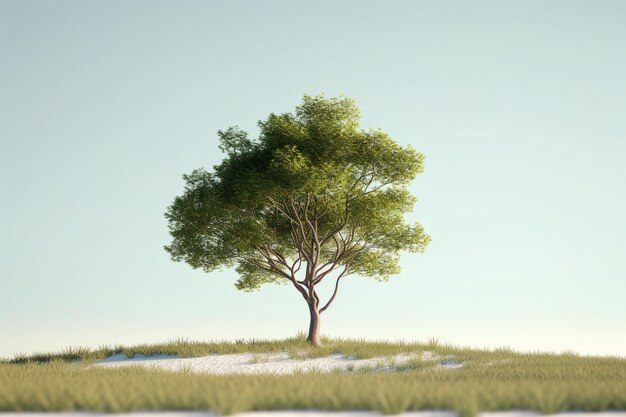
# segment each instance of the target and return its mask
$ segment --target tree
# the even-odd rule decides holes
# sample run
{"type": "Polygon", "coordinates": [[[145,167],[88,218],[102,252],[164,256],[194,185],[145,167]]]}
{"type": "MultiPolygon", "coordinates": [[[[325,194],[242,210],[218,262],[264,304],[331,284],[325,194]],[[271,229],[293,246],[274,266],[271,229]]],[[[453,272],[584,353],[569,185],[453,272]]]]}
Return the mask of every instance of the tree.
{"type": "Polygon", "coordinates": [[[414,198],[407,189],[408,183],[423,170],[423,156],[411,147],[402,147],[380,130],[363,130],[359,128],[360,111],[353,100],[345,97],[327,99],[322,96],[305,96],[294,113],[272,114],[264,121],[259,121],[260,134],[257,140],[249,139],[248,134],[237,127],[218,132],[220,147],[227,157],[210,172],[200,168],[183,177],[186,182],[184,193],[176,198],[166,213],[172,240],[166,248],[174,261],[184,261],[207,272],[226,267],[235,267],[239,275],[236,288],[246,291],[257,290],[262,284],[283,282],[293,286],[306,301],[310,314],[308,341],[315,346],[320,344],[320,315],[327,310],[336,297],[341,279],[353,274],[384,280],[399,272],[399,251],[422,252],[431,239],[419,224],[406,224],[404,214],[412,210],[414,198]],[[330,277],[334,280],[334,292],[323,304],[315,287],[330,277]]]}

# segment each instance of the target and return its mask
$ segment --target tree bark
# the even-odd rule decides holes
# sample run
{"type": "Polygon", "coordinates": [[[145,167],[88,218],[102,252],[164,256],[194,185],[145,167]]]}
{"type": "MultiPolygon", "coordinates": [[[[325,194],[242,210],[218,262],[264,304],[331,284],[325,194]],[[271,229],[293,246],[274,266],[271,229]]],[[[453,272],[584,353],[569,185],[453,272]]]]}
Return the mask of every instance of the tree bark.
{"type": "Polygon", "coordinates": [[[308,335],[307,340],[311,345],[316,346],[321,346],[320,339],[320,313],[318,308],[314,305],[309,304],[310,316],[310,322],[309,331],[308,335]]]}

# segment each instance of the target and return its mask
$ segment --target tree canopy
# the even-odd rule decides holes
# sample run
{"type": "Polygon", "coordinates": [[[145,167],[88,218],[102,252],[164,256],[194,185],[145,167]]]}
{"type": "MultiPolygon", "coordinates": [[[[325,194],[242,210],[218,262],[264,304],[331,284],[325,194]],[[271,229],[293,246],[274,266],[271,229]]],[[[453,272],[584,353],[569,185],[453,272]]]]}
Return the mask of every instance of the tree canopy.
{"type": "Polygon", "coordinates": [[[380,129],[363,130],[359,126],[360,112],[354,100],[344,97],[305,96],[293,113],[271,114],[266,120],[258,122],[260,134],[255,140],[236,126],[218,132],[220,148],[226,155],[223,161],[212,170],[198,169],[183,177],[186,183],[184,193],[176,198],[166,213],[173,242],[165,248],[175,261],[182,261],[208,272],[225,267],[235,267],[239,275],[236,287],[245,291],[256,290],[265,283],[284,282],[293,284],[310,306],[321,314],[335,297],[340,279],[352,274],[384,280],[398,272],[400,251],[419,252],[424,250],[430,239],[419,224],[406,223],[404,216],[411,211],[415,200],[407,186],[423,168],[424,157],[410,146],[402,147],[380,129]],[[322,306],[314,287],[330,274],[336,279],[335,292],[327,303],[322,306]]]}

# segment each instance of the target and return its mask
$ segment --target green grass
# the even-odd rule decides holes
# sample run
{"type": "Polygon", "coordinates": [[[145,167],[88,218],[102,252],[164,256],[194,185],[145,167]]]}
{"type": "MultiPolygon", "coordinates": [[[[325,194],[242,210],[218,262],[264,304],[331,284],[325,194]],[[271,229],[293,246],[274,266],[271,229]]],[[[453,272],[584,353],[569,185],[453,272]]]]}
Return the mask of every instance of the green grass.
{"type": "Polygon", "coordinates": [[[51,353],[19,354],[12,358],[0,360],[0,363],[27,363],[31,362],[42,363],[56,360],[69,361],[96,361],[115,354],[125,354],[130,357],[137,355],[148,356],[162,354],[177,355],[181,357],[196,357],[214,354],[286,352],[295,358],[314,357],[321,357],[339,353],[360,358],[370,358],[380,356],[389,356],[401,353],[412,352],[421,352],[425,350],[445,349],[434,340],[424,343],[415,343],[322,338],[323,346],[319,347],[313,347],[308,344],[302,334],[292,338],[276,340],[263,340],[215,341],[207,342],[199,341],[177,340],[159,344],[145,344],[130,346],[103,346],[97,349],[81,348],[68,348],[61,352],[51,353]]]}
{"type": "Polygon", "coordinates": [[[398,343],[335,339],[325,339],[323,348],[311,348],[299,337],[288,340],[202,343],[180,341],[159,345],[68,350],[61,353],[15,357],[0,364],[0,411],[35,411],[90,410],[112,412],[143,410],[209,410],[222,414],[253,410],[289,409],[352,410],[376,410],[389,414],[412,410],[452,409],[465,417],[470,417],[481,411],[521,409],[551,413],[568,410],[591,411],[626,410],[626,357],[584,357],[569,353],[522,353],[504,349],[488,350],[461,348],[435,343],[398,343]],[[200,375],[189,372],[173,373],[136,367],[107,369],[90,367],[92,361],[116,353],[151,355],[165,353],[183,356],[199,356],[211,353],[254,353],[288,351],[293,356],[323,356],[334,353],[365,358],[428,350],[436,356],[431,360],[416,359],[403,366],[395,373],[375,373],[364,371],[326,374],[316,373],[299,373],[295,375],[244,375],[222,376],[200,375]],[[453,358],[465,366],[454,370],[443,370],[437,366],[446,358],[453,358]]]}

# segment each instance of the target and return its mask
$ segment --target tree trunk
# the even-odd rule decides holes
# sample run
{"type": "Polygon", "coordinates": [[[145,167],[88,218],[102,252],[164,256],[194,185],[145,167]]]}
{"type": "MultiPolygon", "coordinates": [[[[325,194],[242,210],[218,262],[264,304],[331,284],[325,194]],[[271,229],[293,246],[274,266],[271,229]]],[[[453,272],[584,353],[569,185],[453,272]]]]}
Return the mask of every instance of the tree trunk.
{"type": "Polygon", "coordinates": [[[321,346],[320,339],[320,314],[318,308],[314,305],[309,305],[310,315],[310,322],[309,331],[308,335],[307,340],[311,345],[316,346],[321,346]]]}

